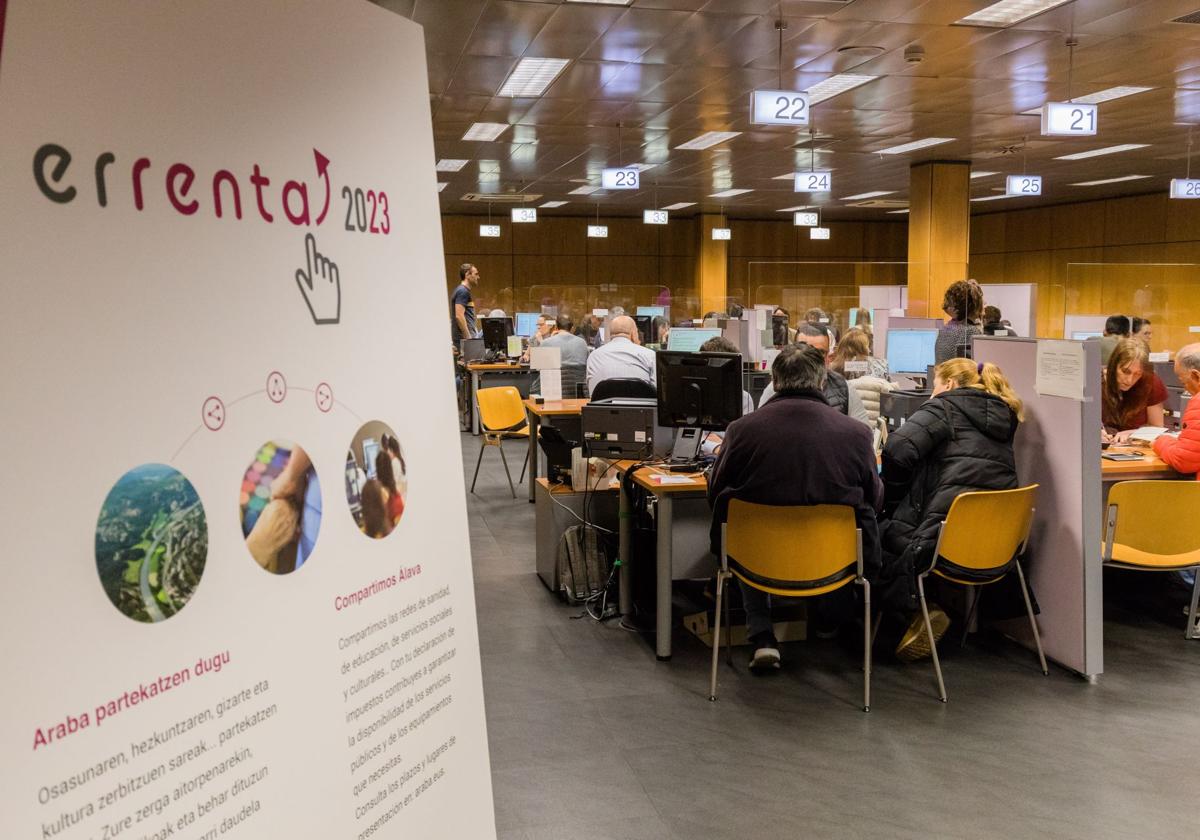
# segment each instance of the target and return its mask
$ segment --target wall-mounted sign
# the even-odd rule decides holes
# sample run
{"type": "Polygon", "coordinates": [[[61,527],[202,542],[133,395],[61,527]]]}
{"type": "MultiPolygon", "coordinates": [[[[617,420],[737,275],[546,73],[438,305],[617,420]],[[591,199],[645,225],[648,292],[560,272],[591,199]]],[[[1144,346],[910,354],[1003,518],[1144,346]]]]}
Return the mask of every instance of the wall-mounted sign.
{"type": "Polygon", "coordinates": [[[489,238],[499,238],[501,235],[501,228],[499,225],[485,224],[479,225],[479,233],[480,237],[489,238]]]}
{"type": "Polygon", "coordinates": [[[794,192],[827,192],[831,190],[831,171],[821,171],[799,172],[795,174],[794,187],[794,192]]]}
{"type": "Polygon", "coordinates": [[[712,228],[712,240],[731,240],[731,228],[712,228]]]}
{"type": "Polygon", "coordinates": [[[640,188],[640,171],[636,168],[607,168],[602,171],[602,190],[627,190],[640,188]]]}
{"type": "Polygon", "coordinates": [[[608,238],[608,227],[604,225],[587,225],[587,236],[590,238],[608,238]]]}
{"type": "Polygon", "coordinates": [[[1011,175],[1006,177],[1006,194],[1012,196],[1040,196],[1042,192],[1042,176],[1036,175],[1011,175]]]}
{"type": "Polygon", "coordinates": [[[830,240],[830,229],[825,227],[812,227],[810,230],[810,239],[815,240],[830,240]]]}
{"type": "Polygon", "coordinates": [[[758,125],[776,125],[805,126],[809,124],[809,96],[806,92],[769,90],[753,91],[751,106],[751,123],[758,125]]]}
{"type": "Polygon", "coordinates": [[[1200,198],[1200,179],[1181,179],[1177,178],[1170,181],[1170,198],[1175,199],[1196,199],[1200,198]]]}
{"type": "Polygon", "coordinates": [[[513,223],[536,223],[537,219],[537,212],[536,208],[513,208],[511,212],[511,218],[513,223]]]}
{"type": "Polygon", "coordinates": [[[669,214],[667,210],[644,210],[643,217],[644,224],[664,225],[668,224],[669,214]]]}
{"type": "Polygon", "coordinates": [[[795,226],[800,226],[814,228],[819,225],[819,215],[817,212],[805,211],[794,212],[793,221],[795,226]]]}
{"type": "Polygon", "coordinates": [[[1090,136],[1097,134],[1098,118],[1098,106],[1094,104],[1063,102],[1048,102],[1043,105],[1041,116],[1041,134],[1045,136],[1090,136]]]}

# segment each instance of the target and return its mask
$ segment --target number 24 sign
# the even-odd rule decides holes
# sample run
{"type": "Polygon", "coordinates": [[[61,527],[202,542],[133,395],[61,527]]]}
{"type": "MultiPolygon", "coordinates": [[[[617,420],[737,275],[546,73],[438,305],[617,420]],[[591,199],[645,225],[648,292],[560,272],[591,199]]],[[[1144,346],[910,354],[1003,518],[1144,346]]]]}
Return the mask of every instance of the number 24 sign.
{"type": "Polygon", "coordinates": [[[809,124],[810,101],[808,92],[761,90],[752,93],[751,123],[759,125],[778,125],[805,126],[809,124]]]}

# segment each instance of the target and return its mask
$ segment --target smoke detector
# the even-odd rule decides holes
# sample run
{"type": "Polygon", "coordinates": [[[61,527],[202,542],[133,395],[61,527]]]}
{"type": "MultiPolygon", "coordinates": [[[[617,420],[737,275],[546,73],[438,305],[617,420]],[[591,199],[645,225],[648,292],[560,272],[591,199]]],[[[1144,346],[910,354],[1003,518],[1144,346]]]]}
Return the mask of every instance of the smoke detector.
{"type": "Polygon", "coordinates": [[[925,57],[925,49],[918,44],[912,44],[905,48],[904,54],[904,58],[906,62],[914,64],[922,62],[925,57]]]}

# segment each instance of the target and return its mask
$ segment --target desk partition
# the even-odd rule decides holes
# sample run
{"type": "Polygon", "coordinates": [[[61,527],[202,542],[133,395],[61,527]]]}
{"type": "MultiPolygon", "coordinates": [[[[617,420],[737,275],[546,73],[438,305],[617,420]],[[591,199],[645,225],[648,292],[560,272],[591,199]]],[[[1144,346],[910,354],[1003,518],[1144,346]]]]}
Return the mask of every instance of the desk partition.
{"type": "MultiPolygon", "coordinates": [[[[1029,579],[1041,609],[1038,621],[1046,656],[1092,680],[1103,672],[1101,531],[1102,491],[1099,431],[1101,427],[1099,393],[1100,367],[1098,342],[1085,342],[1085,401],[1036,393],[1037,340],[977,336],[974,340],[974,359],[999,365],[1025,404],[1026,418],[1014,442],[1019,481],[1024,485],[1039,483],[1036,512],[1028,550],[1029,579]]],[[[1032,649],[1034,643],[1023,618],[1005,628],[1011,635],[1032,649]]],[[[980,523],[980,535],[986,536],[987,523],[980,523]]]]}

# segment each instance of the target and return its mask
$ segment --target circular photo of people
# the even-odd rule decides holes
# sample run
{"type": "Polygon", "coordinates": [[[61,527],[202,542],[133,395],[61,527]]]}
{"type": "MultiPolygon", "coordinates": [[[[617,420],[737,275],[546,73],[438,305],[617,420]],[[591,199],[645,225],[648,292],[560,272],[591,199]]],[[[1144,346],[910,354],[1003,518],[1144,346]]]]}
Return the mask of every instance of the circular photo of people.
{"type": "Polygon", "coordinates": [[[407,496],[406,462],[398,439],[391,427],[380,421],[369,421],[360,428],[352,441],[346,457],[345,474],[346,493],[350,511],[359,529],[370,538],[381,539],[389,535],[398,525],[403,515],[407,496]]]}
{"type": "Polygon", "coordinates": [[[315,546],[321,524],[322,504],[320,483],[310,458],[303,448],[288,440],[271,440],[260,448],[244,473],[240,496],[241,524],[247,547],[255,561],[264,569],[274,574],[288,574],[300,568],[310,556],[315,546]]]}
{"type": "Polygon", "coordinates": [[[205,511],[194,487],[179,471],[162,464],[144,464],[125,473],[110,490],[100,510],[95,535],[95,558],[101,585],[112,604],[128,618],[149,623],[165,621],[189,604],[203,574],[207,557],[208,535],[205,511]]]}

